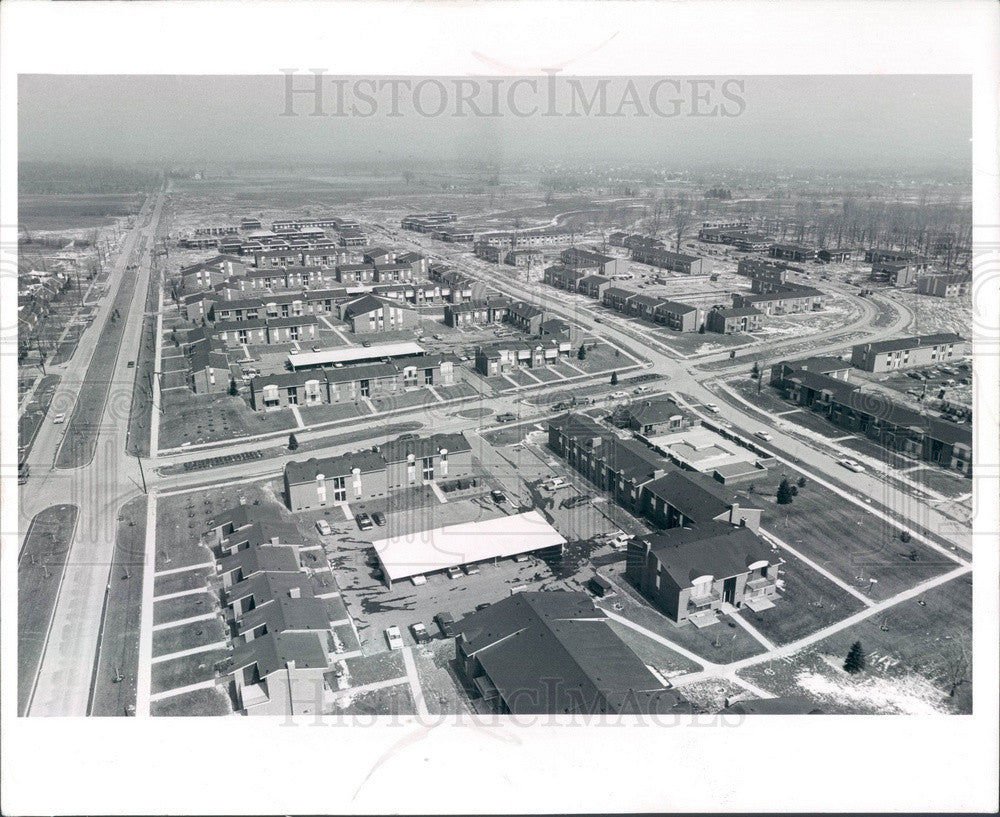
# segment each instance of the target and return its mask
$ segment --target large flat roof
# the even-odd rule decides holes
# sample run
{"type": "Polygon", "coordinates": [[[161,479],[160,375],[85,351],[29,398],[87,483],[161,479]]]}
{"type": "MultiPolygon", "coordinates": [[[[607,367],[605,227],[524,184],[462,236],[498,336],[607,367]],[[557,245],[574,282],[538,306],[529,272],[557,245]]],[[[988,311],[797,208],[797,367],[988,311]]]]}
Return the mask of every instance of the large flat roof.
{"type": "Polygon", "coordinates": [[[362,361],[405,356],[422,355],[425,349],[413,341],[382,344],[373,344],[369,347],[359,346],[353,346],[323,350],[319,352],[301,352],[295,355],[288,355],[288,361],[293,369],[362,361]]]}
{"type": "Polygon", "coordinates": [[[547,522],[539,512],[534,511],[477,522],[465,523],[378,540],[373,543],[385,576],[392,581],[443,570],[449,567],[491,559],[508,557],[545,548],[564,545],[567,540],[547,522]]]}

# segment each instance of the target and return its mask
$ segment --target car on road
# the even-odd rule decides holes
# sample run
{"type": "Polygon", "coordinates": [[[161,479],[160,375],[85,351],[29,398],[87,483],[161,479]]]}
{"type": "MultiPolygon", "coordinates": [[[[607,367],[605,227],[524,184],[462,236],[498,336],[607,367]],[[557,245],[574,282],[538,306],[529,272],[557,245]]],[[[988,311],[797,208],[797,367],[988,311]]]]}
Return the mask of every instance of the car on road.
{"type": "Polygon", "coordinates": [[[565,478],[556,476],[558,477],[553,477],[545,481],[542,485],[542,487],[550,491],[557,491],[563,488],[569,487],[569,483],[565,478]]]}
{"type": "Polygon", "coordinates": [[[321,350],[322,349],[318,346],[313,346],[312,348],[312,352],[320,352],[321,350]]]}
{"type": "Polygon", "coordinates": [[[516,415],[508,412],[496,415],[495,420],[500,423],[508,423],[516,421],[517,419],[516,415]]]}
{"type": "Polygon", "coordinates": [[[390,650],[401,650],[404,648],[404,644],[399,626],[393,625],[385,629],[385,634],[390,650]]]}
{"type": "Polygon", "coordinates": [[[861,473],[865,471],[865,467],[857,461],[850,458],[845,458],[837,461],[839,462],[837,463],[849,470],[857,473],[861,473]]]}
{"type": "Polygon", "coordinates": [[[417,337],[417,341],[420,342],[426,342],[428,341],[428,337],[422,335],[417,337]]]}
{"type": "Polygon", "coordinates": [[[419,644],[423,644],[430,643],[431,637],[425,625],[421,622],[417,622],[409,626],[414,639],[419,644]]]}
{"type": "Polygon", "coordinates": [[[480,572],[478,565],[474,564],[467,564],[462,566],[466,575],[474,575],[480,572]]]}
{"type": "Polygon", "coordinates": [[[377,526],[385,526],[387,521],[385,515],[381,512],[374,512],[371,516],[372,519],[377,526]]]}
{"type": "Polygon", "coordinates": [[[439,612],[433,617],[445,638],[452,637],[456,634],[455,621],[454,616],[449,612],[439,612]]]}
{"type": "Polygon", "coordinates": [[[601,318],[595,318],[594,321],[594,323],[596,323],[600,324],[604,322],[601,318]]]}
{"type": "Polygon", "coordinates": [[[365,339],[362,343],[362,347],[368,348],[372,345],[370,341],[366,340],[365,339]]]}
{"type": "Polygon", "coordinates": [[[461,569],[456,566],[451,566],[446,569],[446,573],[450,579],[454,579],[458,578],[462,573],[461,569]]]}
{"type": "Polygon", "coordinates": [[[328,522],[324,518],[316,521],[315,525],[317,529],[320,534],[325,536],[331,534],[332,530],[328,522]]]}
{"type": "Polygon", "coordinates": [[[624,391],[614,391],[609,396],[610,399],[620,399],[628,397],[628,392],[624,391]]]}
{"type": "Polygon", "coordinates": [[[443,336],[440,334],[433,334],[432,336],[434,340],[440,341],[443,340],[443,336]]]}
{"type": "Polygon", "coordinates": [[[371,519],[367,513],[361,513],[356,515],[355,520],[357,525],[360,530],[365,531],[369,530],[373,528],[373,524],[371,519]]]}
{"type": "Polygon", "coordinates": [[[587,503],[592,499],[591,495],[587,494],[583,494],[577,496],[571,497],[564,500],[560,505],[561,508],[567,508],[571,509],[587,503]]]}
{"type": "Polygon", "coordinates": [[[132,360],[127,362],[127,368],[134,368],[135,366],[135,362],[136,361],[132,360]]]}
{"type": "Polygon", "coordinates": [[[713,413],[719,413],[720,410],[717,404],[711,403],[705,403],[705,409],[713,413]]]}
{"type": "Polygon", "coordinates": [[[606,542],[615,549],[620,550],[626,548],[629,542],[634,538],[632,535],[628,534],[623,531],[620,531],[616,533],[608,535],[606,542]]]}
{"type": "Polygon", "coordinates": [[[501,491],[497,490],[492,490],[490,495],[494,503],[498,505],[505,503],[509,500],[508,499],[505,493],[501,491]]]}
{"type": "Polygon", "coordinates": [[[634,394],[643,394],[651,390],[651,387],[647,386],[637,386],[633,391],[634,394]]]}
{"type": "Polygon", "coordinates": [[[763,431],[758,431],[754,433],[754,436],[766,441],[772,441],[772,436],[770,433],[763,431]]]}
{"type": "Polygon", "coordinates": [[[57,413],[53,418],[53,424],[64,424],[66,416],[65,413],[57,413]]]}

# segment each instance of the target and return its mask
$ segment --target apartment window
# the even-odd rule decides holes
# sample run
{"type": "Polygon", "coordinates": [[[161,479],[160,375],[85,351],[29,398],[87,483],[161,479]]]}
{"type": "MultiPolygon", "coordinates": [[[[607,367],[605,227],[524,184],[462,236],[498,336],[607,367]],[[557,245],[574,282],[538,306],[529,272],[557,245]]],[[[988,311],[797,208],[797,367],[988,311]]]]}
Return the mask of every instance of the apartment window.
{"type": "Polygon", "coordinates": [[[422,460],[422,478],[425,480],[434,480],[434,458],[433,457],[424,457],[422,460]]]}
{"type": "Polygon", "coordinates": [[[288,405],[298,405],[299,400],[298,397],[298,387],[288,387],[287,392],[288,405]]]}
{"type": "Polygon", "coordinates": [[[333,500],[336,502],[347,502],[347,497],[346,481],[345,477],[335,477],[333,480],[333,500]]]}

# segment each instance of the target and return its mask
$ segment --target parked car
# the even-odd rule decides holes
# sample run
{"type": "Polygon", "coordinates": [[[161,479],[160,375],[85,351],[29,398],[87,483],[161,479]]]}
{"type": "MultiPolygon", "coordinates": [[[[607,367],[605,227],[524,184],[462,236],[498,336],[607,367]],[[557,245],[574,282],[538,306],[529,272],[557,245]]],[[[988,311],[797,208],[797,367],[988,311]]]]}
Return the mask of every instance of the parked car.
{"type": "Polygon", "coordinates": [[[362,341],[362,346],[366,348],[370,347],[372,345],[370,341],[366,340],[362,341]]]}
{"type": "Polygon", "coordinates": [[[759,431],[754,433],[754,436],[766,441],[772,441],[772,436],[769,432],[759,431]]]}
{"type": "Polygon", "coordinates": [[[57,413],[53,418],[53,424],[64,424],[66,416],[65,413],[57,413]]]}
{"type": "Polygon", "coordinates": [[[449,612],[439,612],[433,617],[436,623],[445,637],[452,637],[456,634],[455,621],[453,615],[449,612]]]}
{"type": "Polygon", "coordinates": [[[296,355],[299,353],[299,349],[295,348],[293,348],[289,350],[289,354],[292,355],[296,355]]]}
{"type": "Polygon", "coordinates": [[[610,399],[622,399],[628,397],[628,392],[619,390],[619,391],[612,392],[609,396],[610,399]]]}
{"type": "Polygon", "coordinates": [[[853,472],[860,473],[865,471],[865,466],[854,460],[849,458],[838,460],[838,464],[853,472]]]}
{"type": "Polygon", "coordinates": [[[461,569],[456,566],[451,566],[446,569],[446,573],[450,579],[454,579],[458,578],[462,573],[461,569]]]}
{"type": "Polygon", "coordinates": [[[507,497],[502,491],[496,490],[491,490],[491,497],[495,504],[502,504],[508,501],[507,497]]]}
{"type": "Polygon", "coordinates": [[[508,423],[513,422],[517,420],[517,417],[513,414],[508,412],[500,414],[495,417],[496,421],[500,423],[508,423]]]}
{"type": "Polygon", "coordinates": [[[435,334],[432,336],[434,340],[440,341],[443,340],[443,336],[440,334],[435,334]]]}
{"type": "Polygon", "coordinates": [[[427,583],[426,575],[418,574],[411,577],[411,583],[415,586],[421,586],[427,583]]]}
{"type": "Polygon", "coordinates": [[[321,351],[320,347],[318,346],[313,346],[312,348],[312,352],[317,352],[321,351]]]}
{"type": "Polygon", "coordinates": [[[617,532],[619,533],[609,535],[606,542],[618,551],[627,547],[628,542],[634,538],[633,536],[622,531],[617,532]]]}
{"type": "Polygon", "coordinates": [[[390,650],[399,650],[403,649],[404,645],[400,629],[395,624],[385,629],[385,634],[390,650]]]}
{"type": "Polygon", "coordinates": [[[571,404],[567,402],[563,401],[557,403],[552,406],[552,410],[557,411],[563,411],[567,410],[571,408],[571,404]]]}
{"type": "Polygon", "coordinates": [[[634,394],[643,394],[650,391],[650,387],[646,386],[639,386],[634,389],[634,394]]]}
{"type": "Polygon", "coordinates": [[[565,499],[561,504],[560,507],[565,508],[574,508],[587,503],[591,500],[591,496],[588,494],[584,494],[565,499]]]}
{"type": "Polygon", "coordinates": [[[315,525],[317,529],[320,534],[325,536],[331,534],[332,530],[328,522],[324,519],[320,519],[316,521],[315,525]]]}
{"type": "Polygon", "coordinates": [[[717,404],[711,403],[706,403],[705,406],[706,410],[713,413],[719,413],[720,410],[717,404]]]}
{"type": "Polygon", "coordinates": [[[418,622],[411,625],[410,629],[415,641],[419,644],[429,643],[431,641],[431,637],[425,626],[422,622],[418,622]]]}
{"type": "Polygon", "coordinates": [[[372,521],[367,513],[361,513],[356,515],[355,519],[356,523],[360,530],[365,531],[372,529],[373,525],[372,521]]]}
{"type": "Polygon", "coordinates": [[[528,554],[521,553],[513,556],[513,561],[516,563],[523,563],[529,561],[530,558],[528,554]]]}
{"type": "Polygon", "coordinates": [[[374,512],[371,517],[375,524],[381,527],[386,525],[386,519],[385,515],[381,512],[374,512]]]}
{"type": "Polygon", "coordinates": [[[486,609],[492,605],[489,603],[481,603],[476,606],[476,611],[480,611],[486,609]]]}
{"type": "Polygon", "coordinates": [[[565,478],[561,477],[552,477],[543,483],[543,487],[548,490],[553,492],[569,486],[569,484],[565,478]]]}
{"type": "Polygon", "coordinates": [[[478,565],[474,564],[467,564],[462,566],[467,576],[468,575],[474,575],[480,573],[478,565]]]}

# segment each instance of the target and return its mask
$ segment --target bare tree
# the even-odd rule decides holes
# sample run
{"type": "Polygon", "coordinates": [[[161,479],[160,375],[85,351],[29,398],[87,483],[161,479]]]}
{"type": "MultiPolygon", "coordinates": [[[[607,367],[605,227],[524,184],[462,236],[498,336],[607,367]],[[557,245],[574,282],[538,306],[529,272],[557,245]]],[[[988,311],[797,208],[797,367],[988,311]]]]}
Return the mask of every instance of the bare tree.
{"type": "Polygon", "coordinates": [[[942,650],[942,680],[950,698],[954,697],[959,687],[971,681],[972,663],[972,656],[971,645],[967,634],[957,634],[948,641],[948,646],[942,650]]]}

